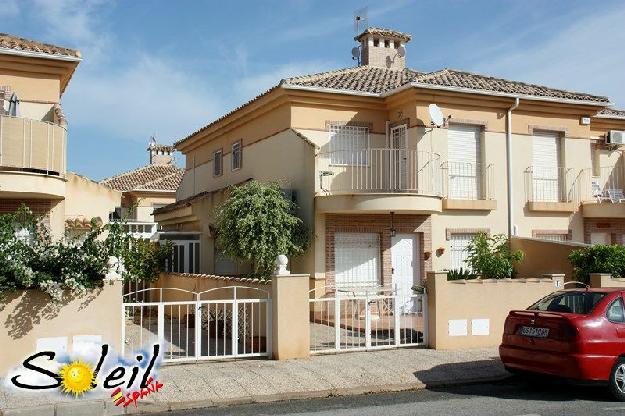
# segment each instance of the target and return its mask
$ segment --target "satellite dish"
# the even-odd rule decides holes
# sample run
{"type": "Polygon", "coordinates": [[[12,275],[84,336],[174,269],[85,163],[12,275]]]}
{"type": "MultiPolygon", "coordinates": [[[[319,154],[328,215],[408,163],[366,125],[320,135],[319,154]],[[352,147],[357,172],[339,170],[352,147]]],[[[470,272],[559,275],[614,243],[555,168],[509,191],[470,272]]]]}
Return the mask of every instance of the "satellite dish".
{"type": "Polygon", "coordinates": [[[356,47],[352,48],[351,52],[353,59],[359,59],[360,57],[360,51],[359,47],[356,47]]]}
{"type": "Polygon", "coordinates": [[[429,113],[432,123],[436,125],[438,127],[442,126],[444,121],[444,117],[442,112],[440,108],[435,104],[430,104],[429,107],[429,113]]]}
{"type": "Polygon", "coordinates": [[[399,46],[397,49],[397,55],[400,57],[404,57],[406,53],[405,47],[403,46],[399,46]]]}

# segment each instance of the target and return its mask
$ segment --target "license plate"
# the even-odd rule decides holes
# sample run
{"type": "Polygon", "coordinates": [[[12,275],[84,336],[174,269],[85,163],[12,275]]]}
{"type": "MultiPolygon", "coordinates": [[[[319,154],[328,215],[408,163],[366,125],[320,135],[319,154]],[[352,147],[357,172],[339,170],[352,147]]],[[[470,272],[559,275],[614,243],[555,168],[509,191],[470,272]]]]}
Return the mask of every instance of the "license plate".
{"type": "Polygon", "coordinates": [[[542,328],[536,327],[522,326],[519,331],[520,335],[529,337],[544,338],[548,337],[549,333],[549,328],[542,328]]]}

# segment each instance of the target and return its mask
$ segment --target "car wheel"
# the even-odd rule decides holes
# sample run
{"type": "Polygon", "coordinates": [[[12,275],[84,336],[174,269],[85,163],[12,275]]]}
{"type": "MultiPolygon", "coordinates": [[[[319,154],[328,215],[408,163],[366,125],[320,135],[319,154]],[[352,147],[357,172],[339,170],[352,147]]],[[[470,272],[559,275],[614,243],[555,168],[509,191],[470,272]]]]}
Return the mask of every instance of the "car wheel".
{"type": "Polygon", "coordinates": [[[610,376],[609,385],[610,391],[614,398],[620,401],[625,401],[625,358],[619,358],[612,370],[610,376]]]}

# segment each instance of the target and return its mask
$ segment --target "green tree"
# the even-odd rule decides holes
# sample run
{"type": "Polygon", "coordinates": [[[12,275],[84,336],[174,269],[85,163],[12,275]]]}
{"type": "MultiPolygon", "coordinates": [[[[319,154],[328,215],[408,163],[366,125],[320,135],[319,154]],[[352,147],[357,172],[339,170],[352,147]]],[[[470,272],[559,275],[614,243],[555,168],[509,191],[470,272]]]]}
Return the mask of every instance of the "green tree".
{"type": "Polygon", "coordinates": [[[294,214],[298,207],[287,199],[277,183],[263,183],[256,181],[252,181],[229,189],[230,195],[217,210],[216,216],[217,228],[217,243],[219,247],[227,256],[240,261],[248,261],[252,263],[255,276],[262,279],[268,278],[273,271],[276,257],[281,254],[289,256],[301,255],[307,247],[309,239],[307,230],[302,220],[294,214]]]}
{"type": "Polygon", "coordinates": [[[468,256],[467,263],[475,274],[479,275],[484,279],[495,279],[508,278],[512,277],[515,263],[522,261],[524,254],[521,250],[511,251],[509,246],[507,237],[504,235],[495,235],[491,237],[484,233],[480,233],[468,244],[468,256]]]}
{"type": "Polygon", "coordinates": [[[590,283],[590,273],[608,273],[617,278],[625,276],[625,247],[618,245],[597,244],[581,249],[572,251],[569,255],[569,260],[573,267],[573,275],[576,280],[586,283],[590,283]]]}

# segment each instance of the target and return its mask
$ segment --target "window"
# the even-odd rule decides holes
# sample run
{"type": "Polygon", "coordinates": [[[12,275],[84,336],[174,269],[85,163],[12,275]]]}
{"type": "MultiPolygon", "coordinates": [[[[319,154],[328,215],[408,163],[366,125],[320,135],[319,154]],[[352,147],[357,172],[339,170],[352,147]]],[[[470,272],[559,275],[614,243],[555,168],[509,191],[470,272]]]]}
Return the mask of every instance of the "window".
{"type": "Polygon", "coordinates": [[[601,175],[600,162],[600,151],[597,146],[596,144],[592,143],[590,144],[591,148],[591,154],[592,176],[595,177],[600,177],[601,175]]]}
{"type": "Polygon", "coordinates": [[[562,191],[561,181],[562,171],[560,168],[560,134],[551,132],[542,132],[538,133],[534,133],[532,146],[533,152],[533,180],[532,193],[534,201],[557,202],[565,202],[566,196],[562,191]]]}
{"type": "Polygon", "coordinates": [[[215,246],[214,257],[214,273],[217,275],[227,276],[231,276],[237,273],[237,263],[227,256],[220,250],[215,246]]]}
{"type": "Polygon", "coordinates": [[[389,48],[390,46],[390,41],[388,40],[384,40],[384,46],[385,48],[389,48]]]}
{"type": "Polygon", "coordinates": [[[364,165],[368,164],[369,135],[369,128],[361,126],[339,125],[330,125],[330,139],[329,145],[331,156],[331,164],[336,165],[364,165]]]}
{"type": "Polygon", "coordinates": [[[471,233],[464,233],[462,234],[451,234],[450,238],[451,242],[451,254],[450,269],[454,270],[462,268],[467,269],[471,269],[466,262],[468,255],[468,245],[477,234],[471,233]]]}
{"type": "Polygon", "coordinates": [[[613,301],[609,307],[606,315],[608,320],[612,322],[619,323],[625,323],[625,313],[624,308],[623,301],[620,297],[613,301]]]}
{"type": "Polygon", "coordinates": [[[232,158],[231,167],[232,171],[240,169],[242,166],[242,146],[241,141],[237,142],[232,145],[232,158]]]}
{"type": "Polygon", "coordinates": [[[334,248],[335,262],[335,284],[337,287],[352,288],[378,286],[380,283],[380,267],[381,263],[380,258],[380,235],[376,233],[357,233],[341,232],[335,234],[334,248]]]}
{"type": "Polygon", "coordinates": [[[379,45],[380,40],[378,38],[374,38],[373,41],[373,45],[374,47],[378,47],[379,45]]]}
{"type": "Polygon", "coordinates": [[[216,176],[221,176],[223,172],[223,154],[222,150],[218,150],[213,153],[213,175],[216,176]]]}
{"type": "Polygon", "coordinates": [[[401,46],[401,42],[396,40],[395,42],[394,40],[394,48],[397,49],[401,46]]]}
{"type": "Polygon", "coordinates": [[[549,295],[539,301],[530,307],[529,310],[546,311],[567,313],[580,314],[589,314],[603,297],[608,293],[590,292],[585,290],[583,291],[556,292],[549,295]]]}
{"type": "Polygon", "coordinates": [[[448,194],[450,199],[457,199],[474,200],[482,198],[481,151],[481,128],[476,126],[471,125],[453,124],[448,128],[448,160],[447,164],[448,186],[448,194]]]}
{"type": "Polygon", "coordinates": [[[178,233],[175,235],[169,235],[165,234],[161,236],[161,240],[171,241],[173,245],[173,253],[171,258],[167,260],[166,270],[170,272],[183,273],[191,273],[195,274],[200,273],[200,249],[199,234],[182,234],[178,233]]]}

